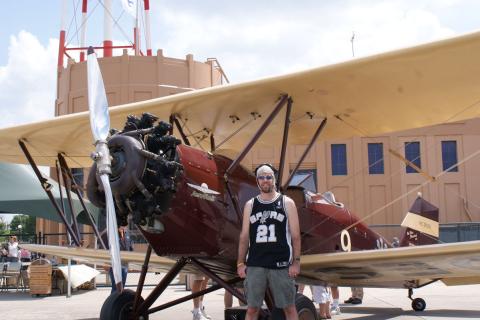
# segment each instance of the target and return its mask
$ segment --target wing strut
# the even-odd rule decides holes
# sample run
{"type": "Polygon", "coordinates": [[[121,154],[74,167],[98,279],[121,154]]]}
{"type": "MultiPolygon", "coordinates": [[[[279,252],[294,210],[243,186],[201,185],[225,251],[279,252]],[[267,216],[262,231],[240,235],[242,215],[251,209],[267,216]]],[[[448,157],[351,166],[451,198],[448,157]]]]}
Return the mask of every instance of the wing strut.
{"type": "MultiPolygon", "coordinates": [[[[96,223],[93,218],[91,214],[88,210],[85,204],[82,196],[79,191],[79,187],[74,178],[72,172],[67,163],[63,155],[59,153],[58,156],[60,166],[63,170],[63,172],[67,174],[71,184],[72,184],[72,187],[67,189],[67,193],[69,195],[70,189],[76,194],[79,200],[81,205],[89,220],[95,234],[99,242],[102,249],[107,249],[102,237],[101,236],[96,223]]],[[[67,185],[66,181],[64,185],[67,185]]],[[[73,213],[73,207],[72,210],[73,213]]]]}
{"type": "MultiPolygon", "coordinates": [[[[133,315],[132,319],[139,319],[140,316],[154,313],[176,305],[192,299],[223,288],[229,291],[239,299],[245,302],[245,297],[232,286],[234,284],[242,280],[238,276],[226,281],[221,278],[214,272],[193,257],[180,257],[174,266],[170,269],[146,298],[143,302],[139,297],[134,303],[136,307],[132,309],[133,315]],[[193,264],[196,268],[216,282],[216,284],[206,289],[163,304],[152,308],[153,303],[157,300],[172,281],[182,270],[188,264],[193,264]]],[[[145,273],[149,265],[144,265],[142,268],[142,275],[145,267],[145,273]]]]}
{"type": "MultiPolygon", "coordinates": [[[[170,121],[171,125],[173,122],[176,126],[181,136],[184,143],[184,144],[189,146],[191,145],[186,135],[185,134],[181,125],[175,114],[172,114],[170,117],[170,121]]],[[[172,127],[173,129],[173,124],[172,127]]]]}
{"type": "Polygon", "coordinates": [[[288,95],[286,94],[281,96],[274,109],[268,117],[257,131],[252,138],[237,157],[230,165],[227,169],[224,175],[227,190],[236,212],[240,223],[242,214],[239,206],[238,201],[231,189],[230,189],[228,177],[237,167],[258,140],[263,133],[271,123],[274,119],[278,113],[289,99],[288,95]]]}
{"type": "Polygon", "coordinates": [[[282,145],[280,158],[278,175],[277,182],[277,188],[279,189],[282,185],[282,178],[285,165],[285,161],[287,145],[289,131],[289,127],[291,122],[290,117],[292,106],[293,101],[291,97],[289,97],[286,111],[284,128],[282,145]]]}
{"type": "Polygon", "coordinates": [[[228,177],[236,168],[255,144],[266,129],[271,123],[282,108],[288,100],[288,95],[284,93],[280,98],[276,106],[269,116],[257,131],[252,138],[237,157],[231,164],[226,171],[224,177],[226,181],[228,181],[228,177]]]}
{"type": "Polygon", "coordinates": [[[290,174],[290,175],[285,183],[282,188],[282,189],[286,189],[302,163],[315,142],[327,123],[327,118],[324,118],[323,120],[314,134],[309,144],[300,158],[297,164],[290,174]]]}
{"type": "Polygon", "coordinates": [[[52,204],[56,210],[59,216],[62,220],[72,240],[76,246],[80,246],[80,241],[71,226],[66,219],[65,212],[61,210],[56,201],[51,191],[52,186],[47,179],[43,177],[36,164],[34,160],[28,150],[23,140],[19,140],[18,142],[22,150],[35,173],[42,187],[49,198],[52,204]]]}
{"type": "MultiPolygon", "coordinates": [[[[66,191],[66,195],[71,215],[71,222],[73,226],[73,229],[76,233],[77,237],[81,242],[81,237],[79,228],[77,218],[74,213],[74,209],[71,194],[71,185],[68,180],[67,175],[60,161],[60,154],[57,154],[58,160],[56,162],[57,174],[58,184],[61,191],[61,180],[63,180],[63,184],[66,191]],[[62,167],[63,168],[59,168],[59,166],[62,167]]],[[[61,194],[62,209],[65,213],[65,209],[63,205],[63,198],[61,194]]]]}

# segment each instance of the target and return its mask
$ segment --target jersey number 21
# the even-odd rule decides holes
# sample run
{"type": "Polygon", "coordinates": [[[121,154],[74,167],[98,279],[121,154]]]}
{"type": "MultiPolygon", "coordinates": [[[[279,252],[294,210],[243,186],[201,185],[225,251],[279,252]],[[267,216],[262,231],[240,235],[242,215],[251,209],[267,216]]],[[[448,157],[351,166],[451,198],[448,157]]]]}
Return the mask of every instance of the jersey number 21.
{"type": "Polygon", "coordinates": [[[257,229],[257,233],[256,240],[257,243],[276,242],[277,240],[275,233],[275,226],[276,225],[272,224],[267,227],[266,225],[259,225],[257,229]]]}

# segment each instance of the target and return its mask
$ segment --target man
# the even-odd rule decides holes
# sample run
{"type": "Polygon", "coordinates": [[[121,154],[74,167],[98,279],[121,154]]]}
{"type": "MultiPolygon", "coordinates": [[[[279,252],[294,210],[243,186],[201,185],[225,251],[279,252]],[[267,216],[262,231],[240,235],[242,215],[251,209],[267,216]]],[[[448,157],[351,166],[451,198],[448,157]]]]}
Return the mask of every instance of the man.
{"type": "Polygon", "coordinates": [[[262,164],[254,171],[260,191],[260,195],[249,200],[244,206],[242,229],[240,236],[237,266],[237,273],[242,278],[246,278],[244,285],[248,304],[246,320],[256,320],[265,296],[265,292],[268,287],[273,295],[274,301],[277,308],[283,309],[287,320],[298,320],[295,304],[296,289],[295,284],[295,277],[300,273],[300,234],[297,210],[293,200],[277,192],[275,186],[275,175],[274,168],[268,164],[262,164]]]}

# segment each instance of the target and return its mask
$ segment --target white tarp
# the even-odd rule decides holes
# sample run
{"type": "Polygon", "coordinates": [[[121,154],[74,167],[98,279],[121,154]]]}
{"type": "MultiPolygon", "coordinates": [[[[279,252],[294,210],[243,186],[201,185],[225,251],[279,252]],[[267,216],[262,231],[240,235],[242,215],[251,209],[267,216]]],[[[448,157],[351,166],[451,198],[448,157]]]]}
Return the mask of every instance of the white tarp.
{"type": "MultiPolygon", "coordinates": [[[[86,282],[91,280],[95,277],[101,273],[97,270],[88,266],[82,264],[80,265],[71,265],[70,275],[71,287],[75,288],[81,285],[86,282]]],[[[59,266],[58,268],[63,274],[64,278],[68,280],[68,266],[59,266]]]]}

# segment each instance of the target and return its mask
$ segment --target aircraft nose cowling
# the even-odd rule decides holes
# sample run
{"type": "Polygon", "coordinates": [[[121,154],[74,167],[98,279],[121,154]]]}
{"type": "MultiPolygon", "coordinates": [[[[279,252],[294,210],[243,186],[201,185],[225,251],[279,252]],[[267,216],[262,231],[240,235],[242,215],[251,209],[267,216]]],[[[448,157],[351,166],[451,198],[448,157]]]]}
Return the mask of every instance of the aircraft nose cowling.
{"type": "MultiPolygon", "coordinates": [[[[145,117],[145,113],[141,119],[134,116],[128,117],[123,131],[112,130],[108,143],[112,161],[112,173],[109,178],[115,200],[117,216],[120,225],[126,225],[128,214],[132,214],[133,222],[147,228],[152,232],[163,232],[163,226],[157,218],[168,209],[172,194],[176,192],[176,182],[183,172],[183,167],[179,162],[176,147],[181,142],[173,136],[166,134],[171,130],[171,125],[162,121],[154,126],[150,115],[147,121],[141,122],[145,117]]],[[[94,164],[90,171],[87,184],[87,195],[91,202],[100,207],[104,207],[103,190],[94,164]]]]}

